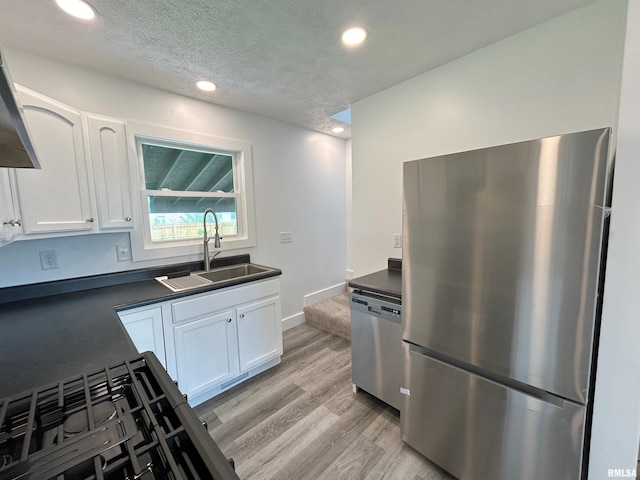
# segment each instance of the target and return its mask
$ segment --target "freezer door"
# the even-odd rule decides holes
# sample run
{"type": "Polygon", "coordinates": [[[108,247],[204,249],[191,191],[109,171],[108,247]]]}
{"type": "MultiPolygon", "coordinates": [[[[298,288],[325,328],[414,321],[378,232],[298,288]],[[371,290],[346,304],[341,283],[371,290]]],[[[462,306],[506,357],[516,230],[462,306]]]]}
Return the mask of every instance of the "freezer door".
{"type": "Polygon", "coordinates": [[[435,463],[461,480],[489,479],[494,480],[534,479],[557,480],[578,480],[581,473],[582,449],[586,407],[563,401],[552,404],[469,373],[413,351],[406,344],[404,349],[407,362],[405,381],[411,396],[405,396],[401,417],[402,439],[435,463]]]}
{"type": "Polygon", "coordinates": [[[586,403],[595,320],[606,200],[606,179],[609,129],[585,132],[404,163],[403,203],[403,338],[412,343],[581,403],[586,403]]]}

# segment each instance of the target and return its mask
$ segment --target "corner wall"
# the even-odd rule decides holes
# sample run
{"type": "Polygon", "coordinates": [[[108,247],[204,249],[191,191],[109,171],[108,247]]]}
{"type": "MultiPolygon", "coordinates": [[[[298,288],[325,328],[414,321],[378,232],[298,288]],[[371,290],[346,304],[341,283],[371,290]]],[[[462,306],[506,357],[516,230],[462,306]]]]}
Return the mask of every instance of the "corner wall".
{"type": "MultiPolygon", "coordinates": [[[[252,144],[257,236],[257,247],[230,251],[224,255],[250,253],[253,261],[282,269],[282,313],[285,318],[302,313],[304,295],[344,282],[346,259],[346,195],[345,144],[344,140],[255,115],[199,101],[101,73],[57,62],[6,47],[2,49],[14,81],[78,109],[120,118],[245,141],[252,144]],[[283,231],[293,232],[293,243],[281,244],[278,234],[283,231]]],[[[140,268],[153,265],[173,263],[167,260],[143,262],[116,262],[115,244],[129,242],[129,233],[110,233],[38,240],[17,241],[0,249],[0,287],[38,282],[140,268]],[[40,270],[38,251],[51,249],[58,250],[59,270],[40,270]]],[[[189,260],[183,257],[174,259],[174,263],[189,260]]]]}
{"type": "Polygon", "coordinates": [[[346,165],[346,219],[347,223],[346,232],[347,239],[346,250],[346,279],[350,281],[353,277],[352,254],[352,231],[353,219],[352,196],[352,142],[350,138],[346,143],[345,149],[346,165]]]}
{"type": "Polygon", "coordinates": [[[355,277],[385,268],[387,256],[401,257],[401,251],[393,247],[392,234],[401,232],[401,184],[402,162],[421,158],[606,126],[616,127],[625,21],[626,0],[603,0],[517,34],[353,104],[352,109],[353,193],[352,262],[355,277]]]}

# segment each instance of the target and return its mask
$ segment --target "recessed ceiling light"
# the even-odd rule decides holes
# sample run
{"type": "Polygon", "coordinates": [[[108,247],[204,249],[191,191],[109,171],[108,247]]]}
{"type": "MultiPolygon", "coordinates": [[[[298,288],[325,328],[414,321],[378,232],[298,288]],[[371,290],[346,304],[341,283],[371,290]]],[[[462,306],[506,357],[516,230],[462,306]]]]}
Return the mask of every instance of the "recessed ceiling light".
{"type": "Polygon", "coordinates": [[[196,84],[197,87],[204,91],[210,92],[216,90],[217,86],[213,83],[209,81],[201,80],[203,81],[198,81],[196,84]]]}
{"type": "Polygon", "coordinates": [[[57,6],[70,15],[83,20],[90,20],[94,19],[96,15],[93,7],[86,2],[82,0],[56,0],[57,6]]]}
{"type": "Polygon", "coordinates": [[[344,132],[344,128],[342,127],[335,127],[331,130],[335,133],[340,133],[344,132]]]}
{"type": "Polygon", "coordinates": [[[342,41],[345,45],[352,46],[358,45],[362,43],[367,37],[368,33],[366,29],[362,27],[351,27],[343,32],[342,37],[342,41]]]}

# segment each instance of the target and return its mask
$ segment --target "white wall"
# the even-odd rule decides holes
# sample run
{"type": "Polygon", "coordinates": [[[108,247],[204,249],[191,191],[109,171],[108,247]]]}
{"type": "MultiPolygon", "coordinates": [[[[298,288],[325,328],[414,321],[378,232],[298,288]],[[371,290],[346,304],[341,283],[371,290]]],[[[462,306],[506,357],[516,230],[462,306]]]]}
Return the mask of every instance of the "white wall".
{"type": "Polygon", "coordinates": [[[626,2],[621,0],[602,0],[593,4],[510,37],[353,104],[352,110],[353,193],[352,264],[356,277],[385,267],[387,256],[401,256],[401,251],[392,247],[392,234],[401,232],[401,177],[403,161],[604,126],[616,126],[626,2]]]}
{"type": "Polygon", "coordinates": [[[347,256],[346,267],[346,278],[349,280],[353,278],[352,255],[352,245],[351,241],[352,237],[353,214],[352,201],[352,143],[350,139],[346,143],[346,193],[346,214],[347,228],[346,233],[347,239],[346,252],[347,256]]]}
{"type": "Polygon", "coordinates": [[[629,1],[618,129],[618,136],[608,256],[595,395],[589,479],[608,479],[608,469],[635,469],[640,431],[640,215],[640,116],[637,111],[640,106],[640,2],[629,1]]]}
{"type": "Polygon", "coordinates": [[[593,4],[525,31],[358,102],[352,105],[353,192],[352,260],[356,276],[383,268],[387,257],[398,254],[392,247],[392,234],[401,230],[401,172],[402,161],[604,126],[614,126],[614,147],[617,138],[617,158],[612,204],[612,218],[596,382],[589,480],[608,479],[608,469],[635,469],[640,431],[640,199],[640,114],[640,3],[621,0],[601,0],[593,4]]]}
{"type": "MultiPolygon", "coordinates": [[[[253,261],[282,269],[282,309],[284,318],[301,312],[305,295],[345,281],[346,258],[346,192],[345,141],[266,118],[210,104],[96,72],[56,62],[5,47],[4,52],[14,81],[78,109],[140,122],[193,131],[252,143],[257,227],[257,247],[224,254],[250,253],[253,261]],[[279,244],[280,231],[292,231],[293,243],[279,244]]],[[[115,244],[128,241],[128,234],[101,234],[42,240],[17,241],[0,249],[0,287],[138,268],[172,262],[116,262],[115,244]],[[40,271],[38,250],[58,249],[59,270],[40,271]]]]}

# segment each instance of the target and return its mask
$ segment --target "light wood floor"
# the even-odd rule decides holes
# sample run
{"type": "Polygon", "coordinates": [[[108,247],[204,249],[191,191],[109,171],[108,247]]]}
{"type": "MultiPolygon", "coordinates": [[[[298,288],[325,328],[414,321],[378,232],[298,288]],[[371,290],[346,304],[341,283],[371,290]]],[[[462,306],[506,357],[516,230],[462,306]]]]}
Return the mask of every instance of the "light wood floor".
{"type": "Polygon", "coordinates": [[[362,391],[353,395],[351,383],[350,342],[303,324],[284,332],[284,354],[280,365],[196,407],[195,411],[202,420],[207,422],[209,431],[226,456],[235,458],[237,472],[241,479],[315,480],[356,479],[443,480],[451,478],[401,441],[398,412],[362,391]]]}

